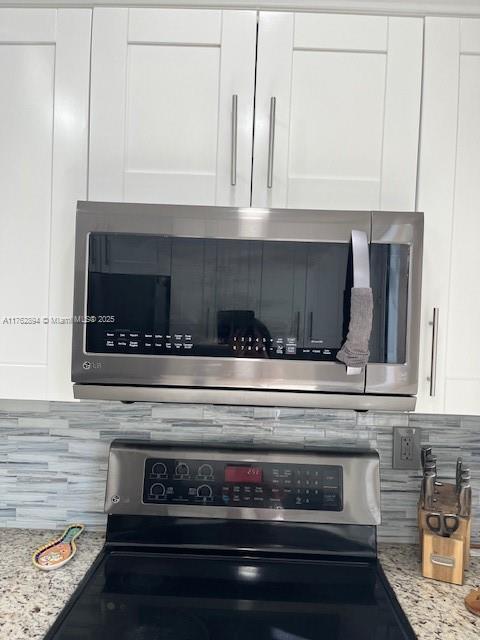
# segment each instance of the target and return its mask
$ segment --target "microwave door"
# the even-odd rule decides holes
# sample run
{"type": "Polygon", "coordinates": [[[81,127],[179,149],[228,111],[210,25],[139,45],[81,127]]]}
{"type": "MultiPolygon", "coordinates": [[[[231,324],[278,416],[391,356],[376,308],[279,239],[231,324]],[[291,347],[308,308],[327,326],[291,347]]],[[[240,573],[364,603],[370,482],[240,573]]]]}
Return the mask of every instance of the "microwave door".
{"type": "Polygon", "coordinates": [[[72,377],[75,383],[197,389],[212,388],[288,392],[365,393],[365,370],[354,376],[335,357],[348,332],[353,268],[351,238],[353,229],[361,230],[370,240],[371,212],[327,212],[303,210],[267,210],[100,203],[82,203],[77,214],[75,273],[75,315],[112,319],[108,324],[100,322],[73,325],[72,377]]]}
{"type": "Polygon", "coordinates": [[[366,393],[414,395],[417,391],[418,376],[419,326],[420,314],[421,276],[423,232],[423,214],[374,212],[372,216],[372,236],[370,254],[371,283],[374,301],[372,334],[370,340],[370,355],[366,377],[366,393]]]}

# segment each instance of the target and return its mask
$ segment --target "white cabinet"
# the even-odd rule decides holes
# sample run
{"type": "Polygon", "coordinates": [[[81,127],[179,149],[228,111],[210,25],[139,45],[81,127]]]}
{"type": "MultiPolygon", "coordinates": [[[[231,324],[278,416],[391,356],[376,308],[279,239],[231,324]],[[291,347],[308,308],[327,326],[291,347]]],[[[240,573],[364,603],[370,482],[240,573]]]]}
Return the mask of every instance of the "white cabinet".
{"type": "Polygon", "coordinates": [[[92,42],[91,119],[89,182],[89,200],[249,206],[250,197],[255,65],[256,12],[246,11],[99,8],[94,10],[92,42]]]}
{"type": "MultiPolygon", "coordinates": [[[[417,210],[425,211],[425,237],[419,411],[480,413],[480,350],[475,339],[480,313],[477,279],[480,269],[480,214],[480,20],[430,17],[424,21],[420,18],[271,12],[260,12],[252,11],[138,8],[98,8],[90,9],[0,9],[0,184],[2,197],[0,244],[0,398],[67,400],[72,397],[70,378],[71,326],[50,321],[71,316],[75,205],[77,199],[295,208],[417,210]],[[431,395],[432,309],[439,308],[435,395],[431,395]],[[39,324],[18,324],[13,318],[40,317],[39,324]],[[419,174],[417,168],[421,101],[422,119],[419,174]]],[[[290,314],[286,322],[299,333],[312,332],[305,318],[290,314]]],[[[267,296],[264,307],[273,317],[280,312],[267,296]]],[[[288,305],[296,284],[286,282],[288,305]]],[[[297,260],[294,254],[277,259],[297,260]]],[[[209,291],[204,292],[207,312],[209,291]]],[[[235,260],[234,253],[221,259],[235,260]]]]}
{"type": "Polygon", "coordinates": [[[427,18],[425,29],[425,61],[418,208],[425,212],[425,234],[420,383],[418,411],[480,414],[480,346],[478,342],[478,329],[480,321],[480,298],[479,294],[480,254],[479,248],[480,226],[479,204],[480,200],[480,19],[427,18]],[[436,383],[433,390],[429,381],[432,358],[432,328],[428,322],[432,320],[433,308],[438,308],[438,338],[436,354],[436,383]]]}
{"type": "Polygon", "coordinates": [[[49,323],[48,316],[71,316],[73,275],[73,234],[76,199],[86,197],[86,178],[88,135],[89,54],[91,10],[20,9],[0,9],[0,189],[2,200],[0,218],[0,397],[20,399],[72,398],[70,378],[70,326],[49,323]],[[39,318],[39,324],[17,324],[14,318],[39,318]]]}
{"type": "Polygon", "coordinates": [[[414,210],[415,204],[422,65],[423,19],[323,14],[260,12],[255,111],[255,131],[252,206],[348,209],[414,210]]]}
{"type": "Polygon", "coordinates": [[[93,200],[285,207],[412,210],[415,203],[422,64],[423,19],[413,18],[259,12],[258,50],[256,52],[256,12],[240,11],[99,8],[94,10],[93,34],[89,198],[93,200]]]}

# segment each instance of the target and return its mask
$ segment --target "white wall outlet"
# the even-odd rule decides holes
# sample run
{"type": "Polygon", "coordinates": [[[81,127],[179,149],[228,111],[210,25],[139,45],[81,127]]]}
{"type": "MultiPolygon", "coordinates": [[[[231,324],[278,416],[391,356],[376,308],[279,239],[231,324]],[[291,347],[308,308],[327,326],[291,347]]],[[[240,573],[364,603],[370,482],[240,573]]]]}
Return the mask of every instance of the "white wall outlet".
{"type": "Polygon", "coordinates": [[[418,470],[421,464],[421,458],[420,454],[421,448],[421,427],[393,427],[393,454],[392,469],[403,469],[418,470]]]}

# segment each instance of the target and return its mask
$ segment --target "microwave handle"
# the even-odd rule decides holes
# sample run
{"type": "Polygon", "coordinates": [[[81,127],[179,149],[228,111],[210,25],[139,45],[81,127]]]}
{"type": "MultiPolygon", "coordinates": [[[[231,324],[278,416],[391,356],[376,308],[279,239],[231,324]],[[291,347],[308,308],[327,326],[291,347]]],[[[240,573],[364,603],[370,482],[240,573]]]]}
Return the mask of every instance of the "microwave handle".
{"type": "MultiPolygon", "coordinates": [[[[351,235],[352,248],[353,266],[353,287],[370,287],[370,268],[369,261],[368,240],[365,232],[356,230],[352,230],[351,235]]],[[[363,367],[357,367],[347,366],[347,375],[358,375],[362,373],[363,367]]]]}
{"type": "MultiPolygon", "coordinates": [[[[353,229],[351,234],[353,265],[353,289],[366,289],[370,290],[369,295],[366,295],[365,304],[369,304],[370,310],[372,306],[370,280],[370,269],[369,244],[367,234],[363,231],[353,229]]],[[[364,369],[364,366],[354,366],[348,363],[348,356],[343,354],[344,350],[348,345],[349,340],[352,340],[351,328],[357,325],[356,318],[351,316],[350,321],[349,330],[346,342],[339,352],[341,361],[346,357],[347,363],[347,375],[360,375],[364,369]]],[[[371,334],[372,322],[366,328],[367,335],[355,336],[354,339],[359,339],[368,343],[371,334]]]]}
{"type": "Polygon", "coordinates": [[[370,288],[370,270],[369,245],[367,235],[364,231],[352,230],[351,235],[353,263],[353,286],[356,288],[370,288]]]}

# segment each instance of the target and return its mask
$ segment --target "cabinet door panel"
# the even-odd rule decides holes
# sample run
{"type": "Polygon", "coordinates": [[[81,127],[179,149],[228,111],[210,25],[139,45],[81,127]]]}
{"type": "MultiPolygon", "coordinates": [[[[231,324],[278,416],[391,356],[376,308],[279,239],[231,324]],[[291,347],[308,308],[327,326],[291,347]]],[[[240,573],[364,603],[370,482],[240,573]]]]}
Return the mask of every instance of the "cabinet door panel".
{"type": "Polygon", "coordinates": [[[264,12],[260,14],[258,53],[253,188],[253,204],[257,206],[356,209],[383,209],[402,210],[414,208],[415,198],[422,59],[422,20],[367,16],[313,15],[264,12]],[[275,101],[275,136],[271,136],[270,110],[272,97],[275,101]],[[268,188],[269,156],[273,162],[272,187],[268,188]]]}
{"type": "Polygon", "coordinates": [[[371,16],[299,13],[295,15],[294,44],[295,48],[302,48],[314,50],[330,50],[373,51],[386,52],[388,44],[388,18],[381,16],[371,16]]]}
{"type": "Polygon", "coordinates": [[[129,79],[127,101],[124,199],[130,201],[147,200],[153,202],[171,201],[184,189],[184,201],[194,205],[200,194],[204,203],[215,199],[217,140],[218,119],[217,114],[220,55],[218,47],[161,47],[146,45],[130,45],[127,75],[129,79]],[[156,80],[154,85],[151,80],[153,76],[156,80]]]}
{"type": "MultiPolygon", "coordinates": [[[[2,294],[2,316],[48,316],[48,283],[52,161],[54,62],[55,52],[53,44],[37,44],[16,45],[0,44],[0,80],[3,98],[0,102],[0,122],[4,123],[0,156],[0,169],[3,202],[2,231],[0,238],[0,290],[2,294]],[[15,148],[15,159],[12,163],[12,153],[15,148]],[[29,188],[22,188],[26,182],[29,188]]],[[[1,325],[0,361],[4,365],[19,366],[46,367],[48,326],[42,323],[32,325],[1,325]]]]}
{"type": "Polygon", "coordinates": [[[383,126],[383,116],[385,56],[368,53],[360,55],[349,52],[326,52],[298,51],[294,57],[292,75],[292,99],[290,119],[290,145],[288,175],[288,205],[308,208],[319,202],[319,208],[362,208],[367,201],[370,208],[379,199],[380,183],[374,176],[380,175],[383,126]],[[342,126],[331,125],[333,113],[342,126]],[[357,96],[352,101],[352,92],[357,96]],[[313,76],[316,83],[310,82],[313,76]]]}
{"type": "Polygon", "coordinates": [[[71,317],[73,272],[73,231],[76,199],[86,196],[86,169],[90,10],[37,10],[1,9],[0,14],[0,85],[3,91],[0,106],[0,183],[3,200],[0,242],[0,291],[3,317],[39,318],[34,324],[0,324],[0,397],[24,399],[68,399],[72,398],[70,376],[70,324],[56,324],[51,318],[71,317]]]}
{"type": "MultiPolygon", "coordinates": [[[[447,378],[470,380],[476,379],[480,384],[480,347],[477,341],[478,330],[480,319],[480,303],[478,278],[480,273],[480,253],[479,249],[480,227],[479,205],[480,197],[480,50],[478,54],[461,54],[459,70],[457,144],[455,192],[454,200],[449,309],[448,323],[447,378]]],[[[477,395],[477,412],[480,413],[480,399],[477,395]]]]}
{"type": "Polygon", "coordinates": [[[476,19],[465,19],[460,21],[460,48],[462,55],[474,54],[479,55],[480,53],[480,20],[476,19]]]}
{"type": "Polygon", "coordinates": [[[480,266],[477,238],[480,233],[480,225],[478,213],[480,158],[480,19],[427,18],[425,33],[425,63],[418,207],[425,212],[425,233],[419,395],[417,407],[419,411],[480,414],[480,352],[477,346],[477,330],[480,311],[476,284],[480,266]],[[439,308],[438,338],[436,356],[436,384],[431,386],[432,345],[433,339],[431,321],[433,307],[439,308]]]}
{"type": "MultiPolygon", "coordinates": [[[[83,9],[57,10],[57,35],[56,40],[53,163],[50,262],[49,312],[52,317],[71,318],[73,306],[73,288],[76,202],[87,198],[88,134],[90,65],[91,11],[83,9]]],[[[73,400],[71,377],[71,350],[72,338],[71,323],[53,325],[49,328],[48,349],[48,400],[73,400]]]]}
{"type": "Polygon", "coordinates": [[[94,14],[92,78],[89,198],[93,200],[232,205],[248,206],[250,199],[250,181],[255,51],[255,12],[243,12],[147,9],[95,9],[94,14]],[[232,115],[234,95],[238,96],[236,131],[237,138],[236,175],[232,177],[232,158],[233,130],[232,115]]]}
{"type": "Polygon", "coordinates": [[[458,87],[459,25],[455,18],[426,19],[425,35],[424,74],[422,108],[422,124],[419,167],[418,209],[424,212],[424,243],[422,285],[422,313],[420,331],[420,362],[417,410],[421,412],[444,412],[444,392],[447,334],[448,282],[449,284],[453,193],[455,176],[456,130],[458,87]],[[438,326],[437,377],[436,390],[431,389],[432,343],[432,329],[433,311],[435,307],[439,309],[438,326]]]}
{"type": "Polygon", "coordinates": [[[450,378],[446,380],[445,389],[445,413],[459,415],[473,415],[478,416],[480,412],[478,399],[480,396],[480,378],[467,380],[463,379],[456,379],[450,378]]]}
{"type": "Polygon", "coordinates": [[[220,45],[222,37],[222,11],[201,10],[178,11],[158,11],[146,8],[144,9],[135,9],[130,11],[128,27],[128,38],[129,42],[185,44],[186,43],[194,43],[198,45],[220,45]]]}
{"type": "Polygon", "coordinates": [[[54,44],[57,32],[56,25],[56,10],[52,9],[30,9],[28,11],[13,9],[2,9],[0,24],[0,42],[4,43],[39,44],[54,44]]]}

